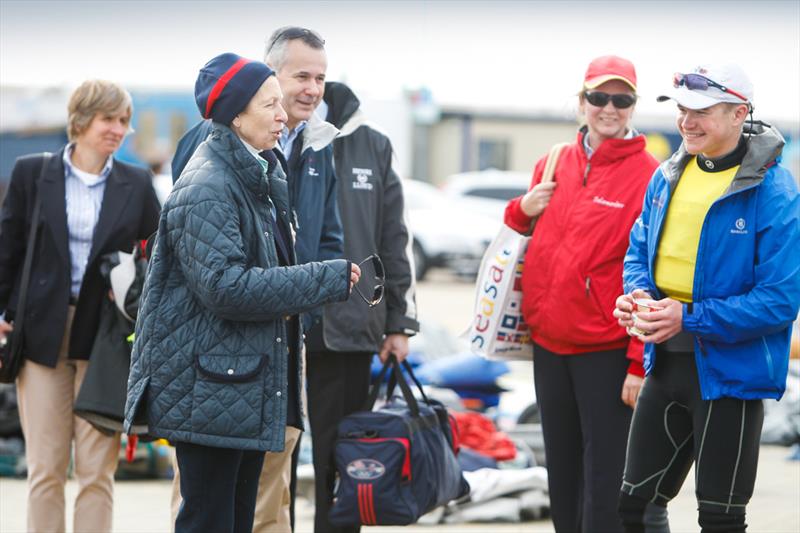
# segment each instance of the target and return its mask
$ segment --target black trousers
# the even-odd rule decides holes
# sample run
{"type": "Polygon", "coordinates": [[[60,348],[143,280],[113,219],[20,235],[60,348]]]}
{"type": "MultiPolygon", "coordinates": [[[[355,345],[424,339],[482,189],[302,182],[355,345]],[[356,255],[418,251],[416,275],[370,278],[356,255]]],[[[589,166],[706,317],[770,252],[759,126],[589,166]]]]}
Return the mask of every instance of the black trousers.
{"type": "Polygon", "coordinates": [[[315,506],[314,529],[315,533],[357,532],[361,528],[336,528],[328,522],[328,514],[332,503],[336,471],[333,455],[338,424],[345,416],[362,409],[368,396],[370,381],[370,367],[373,354],[361,352],[325,352],[308,352],[307,357],[308,412],[313,445],[313,461],[315,472],[315,506]]]}
{"type": "Polygon", "coordinates": [[[678,493],[693,462],[695,466],[695,479],[700,525],[703,531],[745,531],[745,508],[753,493],[758,460],[759,442],[763,419],[763,405],[761,400],[742,400],[734,398],[702,400],[694,353],[670,353],[658,348],[655,367],[643,386],[633,419],[620,503],[620,511],[627,531],[666,530],[666,505],[678,493]],[[660,528],[647,528],[647,515],[654,513],[662,515],[660,528]]]}
{"type": "Polygon", "coordinates": [[[621,401],[621,394],[629,363],[624,349],[571,355],[557,355],[535,344],[534,374],[537,402],[540,408],[548,474],[552,518],[556,532],[617,532],[623,529],[617,513],[617,499],[625,460],[626,444],[632,410],[621,401]]]}
{"type": "Polygon", "coordinates": [[[258,487],[258,479],[263,465],[264,451],[247,451],[213,447],[177,442],[175,446],[177,460],[181,474],[180,489],[183,502],[176,518],[175,533],[252,533],[255,505],[258,487]]]}

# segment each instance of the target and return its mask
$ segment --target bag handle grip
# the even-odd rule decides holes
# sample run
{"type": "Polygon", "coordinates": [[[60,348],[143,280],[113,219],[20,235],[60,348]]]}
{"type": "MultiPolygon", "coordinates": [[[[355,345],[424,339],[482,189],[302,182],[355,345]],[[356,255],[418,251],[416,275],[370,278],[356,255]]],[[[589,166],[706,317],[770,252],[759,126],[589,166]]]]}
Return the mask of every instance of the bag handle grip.
{"type": "MultiPolygon", "coordinates": [[[[391,397],[395,384],[399,385],[402,394],[411,412],[412,416],[419,417],[419,405],[401,371],[401,365],[397,360],[395,354],[390,353],[381,370],[371,385],[371,389],[366,403],[363,410],[368,411],[372,410],[380,392],[381,384],[390,368],[392,372],[387,390],[386,398],[387,400],[391,397]]],[[[404,360],[403,365],[418,387],[426,403],[429,403],[418,380],[414,375],[409,364],[404,360]]]]}
{"type": "MultiPolygon", "coordinates": [[[[540,183],[547,183],[555,181],[555,172],[561,152],[571,143],[557,143],[550,147],[540,183]]],[[[531,235],[538,220],[538,216],[531,220],[529,235],[531,235]]]]}

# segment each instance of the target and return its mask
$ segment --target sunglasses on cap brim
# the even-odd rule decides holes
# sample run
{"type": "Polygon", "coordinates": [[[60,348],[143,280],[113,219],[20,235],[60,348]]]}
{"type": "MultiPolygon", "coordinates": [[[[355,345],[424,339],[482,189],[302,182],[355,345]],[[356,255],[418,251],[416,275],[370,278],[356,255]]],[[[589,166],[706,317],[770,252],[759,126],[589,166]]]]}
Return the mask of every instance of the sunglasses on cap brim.
{"type": "Polygon", "coordinates": [[[676,88],[683,86],[690,90],[697,91],[707,91],[709,87],[713,87],[721,91],[732,95],[740,99],[745,103],[750,104],[749,100],[740,93],[716,82],[699,74],[693,73],[685,74],[679,73],[675,73],[673,77],[673,86],[676,88]]]}

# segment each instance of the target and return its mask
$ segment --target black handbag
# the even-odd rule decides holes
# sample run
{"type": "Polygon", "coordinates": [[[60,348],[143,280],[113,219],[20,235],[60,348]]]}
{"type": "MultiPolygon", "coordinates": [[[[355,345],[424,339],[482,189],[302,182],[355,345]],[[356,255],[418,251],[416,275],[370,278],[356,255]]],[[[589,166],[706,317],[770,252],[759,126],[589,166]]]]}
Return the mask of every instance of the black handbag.
{"type": "Polygon", "coordinates": [[[24,326],[25,310],[34,250],[39,222],[39,217],[41,202],[39,185],[52,155],[46,152],[43,156],[39,179],[37,183],[34,205],[22,274],[18,301],[15,313],[14,328],[5,338],[0,347],[0,360],[3,364],[0,368],[0,383],[11,383],[15,382],[23,363],[24,326]]]}
{"type": "MultiPolygon", "coordinates": [[[[103,255],[100,262],[100,272],[114,292],[114,302],[105,297],[101,304],[100,322],[90,354],[88,367],[73,408],[74,413],[88,421],[98,430],[106,434],[122,433],[131,355],[131,344],[128,339],[134,328],[147,267],[147,259],[137,244],[132,254],[113,252],[103,255]],[[123,272],[117,277],[116,271],[123,272]]],[[[129,435],[147,433],[147,422],[141,410],[139,416],[134,420],[129,435]]]]}

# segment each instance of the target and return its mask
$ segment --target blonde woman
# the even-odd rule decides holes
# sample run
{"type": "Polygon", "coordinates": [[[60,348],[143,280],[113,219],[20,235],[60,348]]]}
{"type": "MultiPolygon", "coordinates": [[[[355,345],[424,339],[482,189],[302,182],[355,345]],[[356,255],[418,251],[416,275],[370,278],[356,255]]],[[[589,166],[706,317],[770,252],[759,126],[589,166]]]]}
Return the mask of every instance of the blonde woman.
{"type": "Polygon", "coordinates": [[[639,214],[646,185],[658,162],[645,151],[646,139],[633,128],[631,122],[637,99],[637,78],[633,63],[618,56],[601,56],[589,63],[578,99],[580,113],[585,122],[574,141],[560,154],[553,183],[540,183],[547,157],[540,159],[535,168],[530,192],[509,202],[504,222],[521,233],[529,233],[532,221],[537,223],[525,260],[522,281],[522,310],[535,344],[534,380],[537,400],[541,412],[553,522],[557,532],[611,532],[623,530],[616,512],[616,495],[622,474],[629,423],[642,381],[641,343],[628,337],[612,315],[615,299],[622,285],[622,266],[631,225],[639,214]]]}
{"type": "Polygon", "coordinates": [[[130,130],[132,103],[128,91],[109,81],[93,80],[84,82],[72,93],[68,106],[68,145],[48,158],[40,154],[21,157],[15,164],[0,220],[0,339],[12,330],[20,287],[20,278],[30,224],[38,226],[28,291],[24,333],[24,364],[17,379],[18,402],[25,442],[28,473],[27,527],[30,532],[66,531],[64,487],[74,441],[74,472],[79,487],[74,510],[73,531],[110,531],[112,526],[113,480],[119,449],[119,435],[103,435],[88,422],[73,415],[72,406],[88,366],[88,359],[97,330],[102,299],[109,296],[97,264],[104,253],[132,249],[135,240],[144,239],[157,228],[159,206],[148,171],[116,160],[113,156],[130,130]],[[31,220],[37,193],[41,204],[39,220],[31,220]]]}

